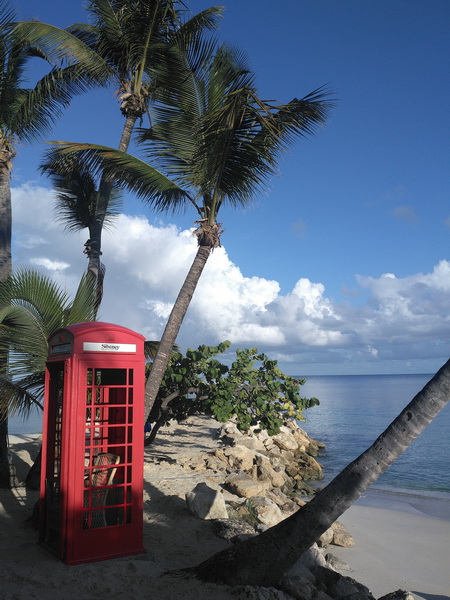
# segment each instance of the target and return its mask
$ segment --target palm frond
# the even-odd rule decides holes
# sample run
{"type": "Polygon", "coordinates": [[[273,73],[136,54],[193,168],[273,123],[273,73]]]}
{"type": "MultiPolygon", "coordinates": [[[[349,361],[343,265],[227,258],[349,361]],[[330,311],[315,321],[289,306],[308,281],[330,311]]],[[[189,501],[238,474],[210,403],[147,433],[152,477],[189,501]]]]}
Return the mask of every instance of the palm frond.
{"type": "Polygon", "coordinates": [[[16,102],[13,116],[10,120],[10,128],[20,138],[25,141],[32,141],[41,138],[61,116],[63,112],[69,105],[74,96],[84,92],[91,87],[91,82],[78,64],[61,69],[53,69],[40,80],[36,84],[34,88],[21,90],[20,102],[16,102]]]}
{"type": "MultiPolygon", "coordinates": [[[[1,0],[0,5],[0,26],[2,34],[2,37],[8,34],[13,28],[15,24],[16,18],[16,12],[9,2],[5,0],[1,0]]],[[[4,42],[3,38],[0,42],[0,47],[4,42]]]]}
{"type": "Polygon", "coordinates": [[[12,382],[7,376],[0,375],[0,413],[4,412],[11,416],[17,414],[27,417],[33,408],[37,408],[42,409],[44,386],[44,372],[42,371],[12,382]]]}
{"type": "Polygon", "coordinates": [[[73,300],[66,309],[64,317],[64,321],[60,326],[66,326],[82,322],[87,322],[96,320],[96,283],[89,273],[84,273],[81,279],[75,296],[73,300]]]}
{"type": "Polygon", "coordinates": [[[13,274],[9,280],[0,283],[0,352],[8,353],[7,372],[0,375],[0,402],[4,403],[9,411],[22,410],[26,412],[33,405],[41,402],[43,393],[43,374],[48,353],[48,339],[53,332],[61,327],[80,322],[95,320],[95,282],[86,274],[82,279],[75,298],[71,301],[66,293],[62,290],[49,278],[37,272],[23,269],[13,274]]]}
{"type": "Polygon", "coordinates": [[[180,26],[173,36],[173,39],[181,39],[188,40],[193,36],[197,36],[199,32],[203,32],[205,30],[217,30],[219,26],[219,19],[223,16],[224,10],[224,6],[212,6],[192,16],[180,26]]]}
{"type": "MultiPolygon", "coordinates": [[[[49,176],[57,193],[56,200],[56,220],[64,225],[68,231],[77,231],[86,228],[90,231],[95,222],[97,211],[100,181],[88,170],[85,162],[77,160],[76,155],[64,155],[50,150],[46,155],[46,159],[40,166],[41,171],[49,176]]],[[[105,214],[104,225],[105,229],[112,226],[114,220],[118,215],[123,204],[120,192],[114,182],[105,214]]]]}
{"type": "Polygon", "coordinates": [[[176,182],[145,162],[129,154],[108,147],[92,144],[87,144],[64,142],[51,142],[54,146],[53,152],[58,151],[62,156],[76,153],[77,159],[85,163],[88,169],[95,173],[102,173],[107,176],[112,176],[121,186],[125,187],[140,197],[157,210],[176,210],[184,205],[192,199],[187,191],[178,186],[176,182]]]}
{"type": "Polygon", "coordinates": [[[100,84],[105,85],[112,78],[112,71],[108,64],[99,54],[83,41],[69,31],[49,24],[36,21],[24,21],[17,23],[14,31],[15,37],[21,45],[40,49],[48,57],[48,61],[53,65],[61,69],[77,65],[84,72],[87,79],[93,80],[100,84]]]}
{"type": "Polygon", "coordinates": [[[227,202],[232,205],[245,204],[276,172],[280,155],[296,138],[311,135],[324,123],[333,103],[326,88],[320,88],[300,100],[295,99],[285,105],[259,99],[254,83],[254,78],[242,53],[225,45],[218,46],[213,54],[211,41],[206,42],[195,39],[193,43],[195,50],[191,60],[189,52],[175,47],[167,53],[167,62],[154,71],[155,95],[157,102],[153,109],[154,124],[151,129],[141,130],[139,139],[144,144],[148,163],[124,153],[101,146],[58,142],[55,151],[63,156],[73,152],[94,171],[100,171],[114,178],[158,210],[174,210],[200,198],[204,199],[203,214],[215,219],[222,203],[227,202]],[[193,68],[191,63],[199,52],[203,59],[193,68]]]}
{"type": "MultiPolygon", "coordinates": [[[[148,340],[144,342],[144,351],[145,355],[148,360],[153,360],[155,357],[159,347],[160,343],[159,341],[150,341],[148,340]]],[[[174,344],[172,350],[174,353],[179,352],[179,348],[177,344],[174,344]]]]}

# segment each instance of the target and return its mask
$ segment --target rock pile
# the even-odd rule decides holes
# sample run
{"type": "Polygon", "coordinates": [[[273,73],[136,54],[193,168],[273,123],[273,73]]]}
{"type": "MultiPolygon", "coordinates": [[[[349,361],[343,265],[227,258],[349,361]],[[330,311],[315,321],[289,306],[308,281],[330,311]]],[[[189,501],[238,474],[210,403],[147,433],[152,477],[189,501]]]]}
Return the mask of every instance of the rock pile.
{"type": "MultiPolygon", "coordinates": [[[[322,468],[316,459],[325,445],[312,439],[294,422],[286,423],[278,435],[270,436],[264,431],[253,430],[248,434],[241,434],[234,423],[230,422],[221,427],[219,438],[222,444],[213,453],[182,458],[178,462],[188,469],[198,473],[222,475],[221,484],[201,482],[186,497],[187,504],[192,513],[199,518],[211,520],[213,532],[219,537],[237,543],[275,525],[289,516],[306,502],[301,498],[314,492],[307,482],[324,478],[322,468]]],[[[282,578],[279,589],[246,587],[247,596],[256,600],[375,600],[368,588],[349,577],[342,575],[338,571],[351,571],[350,567],[330,552],[330,545],[348,547],[353,545],[353,539],[340,522],[336,522],[322,535],[320,539],[282,578]]],[[[379,600],[413,600],[413,596],[408,592],[398,590],[379,600]]]]}
{"type": "MultiPolygon", "coordinates": [[[[294,512],[305,503],[301,496],[311,495],[313,491],[308,482],[323,479],[323,470],[316,458],[324,447],[322,443],[312,439],[293,421],[281,427],[280,434],[270,436],[264,431],[254,429],[247,434],[241,433],[233,422],[228,422],[220,429],[218,437],[222,444],[213,453],[187,457],[178,461],[187,469],[205,473],[223,474],[223,487],[234,496],[234,503],[230,500],[231,514],[253,511],[259,523],[258,530],[273,526],[294,512]]],[[[199,502],[202,495],[213,496],[204,489],[201,493],[201,485],[197,492],[199,502]]],[[[224,505],[220,510],[216,505],[214,511],[224,514],[224,505]]],[[[220,504],[220,497],[216,495],[214,505],[220,504]]],[[[192,507],[192,496],[187,501],[192,507]]],[[[206,497],[200,501],[205,502],[206,497]]],[[[199,516],[198,512],[192,511],[199,516]]]]}

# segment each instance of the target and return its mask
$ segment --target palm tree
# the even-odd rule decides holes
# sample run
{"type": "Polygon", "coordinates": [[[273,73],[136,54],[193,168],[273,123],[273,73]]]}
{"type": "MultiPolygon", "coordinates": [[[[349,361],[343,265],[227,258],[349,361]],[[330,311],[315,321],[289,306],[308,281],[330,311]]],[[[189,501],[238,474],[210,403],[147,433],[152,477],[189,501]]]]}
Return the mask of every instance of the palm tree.
{"type": "Polygon", "coordinates": [[[0,66],[2,74],[0,80],[0,282],[11,274],[11,205],[10,180],[17,144],[31,143],[43,137],[68,105],[73,95],[87,89],[89,69],[84,61],[82,71],[74,64],[66,64],[64,68],[53,68],[30,89],[23,86],[26,68],[30,59],[36,57],[46,60],[52,67],[52,57],[37,45],[33,45],[21,35],[14,22],[14,14],[4,0],[0,0],[0,66]]]}
{"type": "Polygon", "coordinates": [[[88,275],[92,278],[97,290],[95,306],[97,311],[100,306],[102,295],[104,272],[104,266],[98,255],[98,264],[93,259],[92,247],[98,248],[101,241],[100,236],[103,230],[113,226],[114,218],[118,216],[122,204],[119,189],[112,183],[108,193],[108,201],[102,213],[102,225],[99,229],[98,211],[99,203],[102,197],[102,184],[98,182],[96,177],[87,169],[85,164],[74,157],[68,157],[64,162],[64,168],[54,163],[49,163],[42,166],[49,176],[57,193],[56,198],[56,210],[57,220],[70,232],[88,230],[89,237],[84,246],[84,252],[89,259],[88,275]],[[93,276],[92,266],[93,262],[97,265],[93,276]]]}
{"type": "Polygon", "coordinates": [[[450,359],[404,409],[377,439],[372,446],[351,463],[309,502],[290,517],[256,537],[218,553],[192,570],[200,579],[235,585],[276,586],[282,576],[300,557],[364,492],[407,448],[446,405],[450,398],[450,359]]]}
{"type": "MultiPolygon", "coordinates": [[[[222,9],[216,7],[208,8],[183,24],[181,20],[181,10],[176,7],[183,4],[173,0],[91,0],[88,9],[92,24],[76,24],[65,30],[54,29],[47,35],[47,45],[55,52],[58,47],[70,53],[73,36],[98,54],[108,67],[108,82],[116,87],[120,103],[120,111],[125,118],[118,150],[127,151],[135,124],[149,114],[149,106],[152,96],[152,70],[164,61],[169,47],[201,37],[205,30],[215,28],[222,9]]],[[[104,176],[101,181],[90,221],[89,238],[84,250],[88,258],[88,271],[98,284],[98,306],[102,297],[104,270],[101,260],[101,240],[104,223],[107,218],[114,187],[112,177],[104,176]]],[[[47,161],[42,167],[43,171],[55,176],[68,175],[73,178],[73,162],[59,159],[54,155],[51,161],[47,161]]],[[[21,25],[21,30],[29,40],[42,42],[41,24],[26,23],[21,25]]],[[[73,226],[73,220],[68,213],[66,203],[62,217],[69,216],[69,227],[73,226]]],[[[74,44],[74,52],[78,53],[78,47],[74,44]]]]}
{"type": "MultiPolygon", "coordinates": [[[[15,16],[5,0],[0,0],[0,66],[1,70],[0,85],[0,282],[6,281],[11,273],[11,237],[12,225],[10,180],[17,144],[31,143],[42,138],[69,103],[73,95],[87,89],[91,76],[101,79],[104,69],[95,71],[92,50],[84,51],[82,68],[76,63],[64,61],[58,65],[58,56],[53,56],[40,47],[24,39],[14,22],[15,16]],[[25,71],[29,61],[33,57],[45,60],[53,68],[31,88],[24,87],[25,71]]],[[[0,481],[0,485],[7,486],[8,475],[4,475],[7,465],[6,449],[7,445],[7,415],[0,410],[0,481]]],[[[0,352],[0,373],[4,376],[7,371],[7,355],[0,352]]],[[[45,33],[45,25],[41,30],[45,33]]]]}
{"type": "Polygon", "coordinates": [[[149,163],[113,149],[96,145],[59,142],[51,151],[53,155],[63,157],[74,152],[91,167],[115,178],[157,210],[175,210],[191,205],[197,212],[197,253],[169,317],[146,387],[145,413],[147,418],[153,405],[180,327],[204,267],[212,251],[220,244],[221,226],[217,219],[221,205],[241,206],[246,204],[276,170],[280,152],[296,138],[313,133],[323,123],[332,104],[324,89],[316,90],[302,99],[279,105],[258,98],[253,76],[240,53],[223,45],[211,52],[211,46],[195,42],[186,47],[173,47],[155,77],[158,103],[153,107],[153,127],[143,132],[140,139],[145,148],[149,163]]]}
{"type": "MultiPolygon", "coordinates": [[[[95,320],[95,295],[92,283],[87,277],[83,277],[75,297],[72,301],[67,293],[49,278],[35,271],[29,270],[19,270],[6,280],[0,283],[0,353],[8,356],[8,369],[0,372],[0,415],[9,415],[18,412],[26,416],[33,407],[42,408],[45,363],[48,355],[48,338],[56,329],[75,323],[95,320]]],[[[9,468],[7,462],[0,467],[0,487],[9,487],[9,468]]]]}

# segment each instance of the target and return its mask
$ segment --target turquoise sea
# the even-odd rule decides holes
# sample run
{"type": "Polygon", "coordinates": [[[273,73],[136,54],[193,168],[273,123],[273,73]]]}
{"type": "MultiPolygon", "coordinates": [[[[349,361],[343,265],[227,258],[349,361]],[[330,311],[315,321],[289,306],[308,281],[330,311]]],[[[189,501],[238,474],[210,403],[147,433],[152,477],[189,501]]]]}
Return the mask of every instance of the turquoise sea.
{"type": "MultiPolygon", "coordinates": [[[[367,449],[401,411],[433,376],[426,374],[414,375],[383,375],[317,376],[306,377],[306,383],[302,388],[302,397],[316,396],[321,404],[305,411],[306,422],[299,425],[312,437],[324,442],[327,447],[319,460],[325,469],[325,480],[321,484],[328,482],[343,468],[367,449]]],[[[450,405],[444,409],[393,465],[373,484],[372,488],[385,491],[411,493],[450,499],[450,405]]]]}

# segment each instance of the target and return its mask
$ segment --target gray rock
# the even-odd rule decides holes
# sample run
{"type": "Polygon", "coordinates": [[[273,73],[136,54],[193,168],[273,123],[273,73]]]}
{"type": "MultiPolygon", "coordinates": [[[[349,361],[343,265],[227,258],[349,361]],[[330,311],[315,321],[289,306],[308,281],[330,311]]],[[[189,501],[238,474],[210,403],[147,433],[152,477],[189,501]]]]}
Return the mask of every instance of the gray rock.
{"type": "Polygon", "coordinates": [[[266,450],[263,442],[257,437],[253,436],[243,436],[237,440],[237,443],[244,446],[253,451],[258,453],[265,454],[266,450]]]}
{"type": "Polygon", "coordinates": [[[243,436],[242,432],[239,431],[235,423],[231,422],[226,422],[228,423],[223,424],[220,430],[218,435],[219,439],[221,439],[224,444],[230,445],[234,445],[235,441],[239,438],[243,436]]]}
{"type": "Polygon", "coordinates": [[[257,496],[264,495],[270,488],[270,483],[268,482],[254,480],[246,474],[231,474],[226,480],[226,484],[232,492],[241,497],[250,498],[257,496]]]}
{"type": "Polygon", "coordinates": [[[314,573],[320,567],[327,567],[327,562],[325,558],[324,551],[320,550],[317,544],[313,544],[300,558],[298,562],[308,567],[308,569],[314,573]]]}
{"type": "Polygon", "coordinates": [[[344,598],[347,600],[375,600],[367,587],[351,578],[346,576],[341,575],[335,571],[327,567],[319,567],[315,572],[316,582],[324,587],[327,593],[335,600],[343,600],[344,598]]]}
{"type": "Polygon", "coordinates": [[[246,586],[240,589],[245,593],[245,598],[252,600],[295,600],[292,596],[280,590],[274,588],[270,588],[251,586],[246,586]]]}
{"type": "Polygon", "coordinates": [[[414,600],[414,596],[411,592],[399,589],[399,590],[389,593],[378,599],[380,600],[414,600]]]}
{"type": "Polygon", "coordinates": [[[266,497],[260,497],[252,497],[251,502],[253,507],[256,512],[259,521],[263,524],[271,527],[277,524],[283,520],[284,516],[279,507],[273,501],[266,497]]]}
{"type": "Polygon", "coordinates": [[[307,578],[291,570],[287,573],[285,573],[280,581],[280,586],[297,600],[313,600],[316,596],[316,587],[314,582],[312,582],[307,578]]]}
{"type": "Polygon", "coordinates": [[[333,540],[334,532],[333,528],[329,527],[320,537],[318,541],[318,545],[321,547],[325,547],[331,544],[333,540]]]}
{"type": "Polygon", "coordinates": [[[223,495],[219,489],[215,489],[204,482],[200,482],[191,492],[186,492],[186,500],[190,511],[197,517],[201,519],[219,519],[217,518],[227,519],[228,515],[223,495]]]}
{"type": "Polygon", "coordinates": [[[287,451],[294,452],[298,450],[299,446],[295,438],[290,430],[285,427],[282,427],[279,434],[272,437],[273,442],[282,450],[287,451]]]}
{"type": "Polygon", "coordinates": [[[243,540],[244,536],[251,537],[256,535],[255,529],[248,523],[234,519],[217,519],[212,522],[212,532],[218,537],[231,541],[233,544],[243,540]]]}
{"type": "Polygon", "coordinates": [[[283,513],[292,514],[297,511],[299,507],[298,504],[291,499],[279,489],[275,487],[275,489],[269,491],[266,496],[276,503],[279,506],[283,513]]]}
{"type": "Polygon", "coordinates": [[[274,469],[271,464],[270,460],[265,456],[259,453],[255,454],[255,464],[257,467],[257,478],[270,481],[273,488],[280,488],[284,486],[286,482],[286,475],[284,471],[278,468],[278,470],[274,469]]]}
{"type": "Polygon", "coordinates": [[[363,591],[359,591],[352,594],[345,596],[343,596],[335,597],[334,600],[374,600],[374,598],[370,593],[368,594],[363,591]]]}
{"type": "Polygon", "coordinates": [[[241,471],[247,471],[252,469],[254,463],[255,457],[255,452],[245,446],[238,444],[232,447],[226,448],[223,451],[224,455],[227,457],[229,465],[234,469],[241,471]]]}
{"type": "Polygon", "coordinates": [[[291,579],[295,577],[306,579],[315,584],[315,577],[312,571],[304,564],[299,561],[297,561],[293,567],[283,575],[285,575],[291,579]]]}
{"type": "Polygon", "coordinates": [[[337,521],[332,525],[333,535],[332,544],[336,546],[345,547],[352,547],[354,544],[354,540],[352,536],[348,532],[342,523],[337,521]]]}
{"type": "Polygon", "coordinates": [[[352,570],[350,566],[345,562],[336,556],[330,553],[329,553],[325,555],[325,559],[327,563],[328,566],[337,571],[350,571],[352,570]]]}

